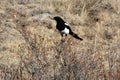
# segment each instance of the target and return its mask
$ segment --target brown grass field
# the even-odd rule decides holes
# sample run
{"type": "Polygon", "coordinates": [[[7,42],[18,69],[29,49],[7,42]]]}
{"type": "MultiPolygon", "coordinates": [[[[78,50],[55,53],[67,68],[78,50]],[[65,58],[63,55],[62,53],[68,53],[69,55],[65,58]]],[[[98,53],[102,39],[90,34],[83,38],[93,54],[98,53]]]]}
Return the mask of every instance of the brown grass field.
{"type": "Polygon", "coordinates": [[[120,0],[0,0],[0,80],[120,80],[120,0]],[[83,42],[75,39],[69,35],[65,38],[65,42],[61,42],[62,38],[59,33],[56,29],[56,22],[50,19],[55,16],[59,16],[63,18],[69,24],[73,31],[77,33],[81,37],[83,38],[83,42]]]}

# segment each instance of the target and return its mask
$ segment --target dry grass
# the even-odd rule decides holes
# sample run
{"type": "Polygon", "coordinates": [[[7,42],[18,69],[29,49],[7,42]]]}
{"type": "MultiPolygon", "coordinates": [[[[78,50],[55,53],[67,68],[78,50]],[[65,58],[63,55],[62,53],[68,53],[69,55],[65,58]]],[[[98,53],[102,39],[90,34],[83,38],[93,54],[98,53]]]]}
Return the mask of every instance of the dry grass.
{"type": "Polygon", "coordinates": [[[5,1],[0,0],[0,80],[119,80],[120,78],[120,1],[118,0],[60,0],[3,0],[5,1]],[[49,18],[55,16],[58,15],[65,19],[71,26],[74,32],[75,32],[85,40],[79,41],[75,39],[68,35],[65,40],[65,42],[61,42],[61,36],[55,28],[56,23],[49,18]]]}

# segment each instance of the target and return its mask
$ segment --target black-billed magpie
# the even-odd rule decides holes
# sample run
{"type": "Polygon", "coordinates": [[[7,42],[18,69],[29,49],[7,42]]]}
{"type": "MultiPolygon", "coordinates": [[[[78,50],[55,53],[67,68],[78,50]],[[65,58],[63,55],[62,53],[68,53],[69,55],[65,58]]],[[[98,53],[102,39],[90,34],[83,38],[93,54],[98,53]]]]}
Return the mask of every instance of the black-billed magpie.
{"type": "Polygon", "coordinates": [[[62,38],[64,33],[67,37],[67,34],[69,34],[75,38],[80,40],[84,40],[78,36],[78,35],[73,32],[69,26],[63,19],[58,16],[55,16],[53,19],[57,22],[56,27],[60,32],[61,36],[62,36],[62,38]]]}

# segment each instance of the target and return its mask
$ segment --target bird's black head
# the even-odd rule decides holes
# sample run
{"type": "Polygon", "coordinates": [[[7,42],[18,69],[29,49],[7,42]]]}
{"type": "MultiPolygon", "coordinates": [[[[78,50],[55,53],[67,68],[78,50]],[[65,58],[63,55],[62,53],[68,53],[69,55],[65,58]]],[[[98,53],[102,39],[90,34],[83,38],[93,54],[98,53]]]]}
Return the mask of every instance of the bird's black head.
{"type": "Polygon", "coordinates": [[[52,18],[58,22],[62,22],[65,23],[65,22],[61,17],[57,16],[56,16],[52,18]]]}

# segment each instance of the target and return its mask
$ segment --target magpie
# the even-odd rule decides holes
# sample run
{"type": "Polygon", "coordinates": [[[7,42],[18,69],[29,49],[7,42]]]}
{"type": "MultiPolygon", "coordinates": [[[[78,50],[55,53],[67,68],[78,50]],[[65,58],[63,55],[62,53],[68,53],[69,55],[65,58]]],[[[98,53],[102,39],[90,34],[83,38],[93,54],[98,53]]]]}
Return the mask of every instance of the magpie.
{"type": "Polygon", "coordinates": [[[69,26],[61,17],[57,16],[53,17],[53,19],[57,22],[56,27],[60,33],[63,38],[64,33],[67,37],[67,34],[69,34],[75,38],[79,40],[84,40],[78,36],[78,35],[73,32],[69,26]]]}

